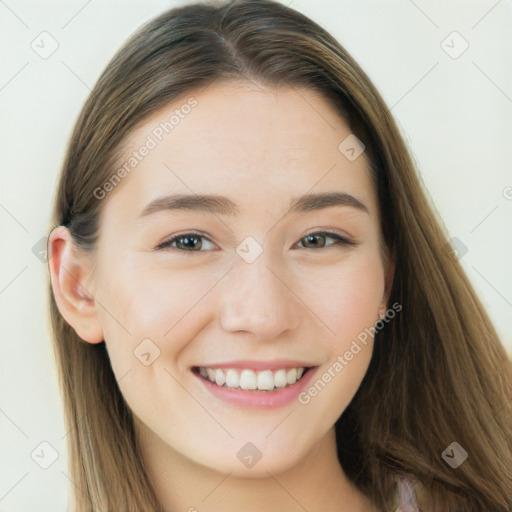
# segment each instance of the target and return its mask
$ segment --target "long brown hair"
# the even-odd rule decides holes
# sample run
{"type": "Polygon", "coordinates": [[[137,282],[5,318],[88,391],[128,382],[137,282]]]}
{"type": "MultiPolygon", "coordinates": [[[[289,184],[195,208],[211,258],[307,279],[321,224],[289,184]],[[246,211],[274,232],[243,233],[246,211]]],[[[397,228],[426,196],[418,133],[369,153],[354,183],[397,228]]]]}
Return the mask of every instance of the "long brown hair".
{"type": "MultiPolygon", "coordinates": [[[[403,310],[376,335],[372,360],[359,390],[335,426],[339,460],[348,477],[383,511],[392,505],[393,481],[404,474],[417,484],[420,507],[426,511],[507,511],[510,504],[512,464],[511,363],[488,316],[447,241],[446,230],[434,212],[420,184],[411,157],[387,106],[364,71],[330,34],[302,14],[271,0],[237,0],[218,4],[194,4],[170,10],[142,26],[116,54],[99,79],[82,110],[71,137],[56,194],[52,225],[68,226],[77,245],[86,251],[94,249],[103,204],[93,192],[111,178],[125,138],[151,113],[218,80],[250,80],[266,86],[315,89],[325,95],[363,143],[380,205],[384,241],[394,256],[395,269],[389,302],[402,304],[403,310]],[[468,452],[468,459],[454,470],[440,455],[454,441],[468,452]]],[[[56,355],[68,429],[72,506],[75,511],[161,511],[142,459],[131,412],[121,394],[103,342],[96,345],[83,342],[59,312],[50,285],[50,305],[56,355]]]]}

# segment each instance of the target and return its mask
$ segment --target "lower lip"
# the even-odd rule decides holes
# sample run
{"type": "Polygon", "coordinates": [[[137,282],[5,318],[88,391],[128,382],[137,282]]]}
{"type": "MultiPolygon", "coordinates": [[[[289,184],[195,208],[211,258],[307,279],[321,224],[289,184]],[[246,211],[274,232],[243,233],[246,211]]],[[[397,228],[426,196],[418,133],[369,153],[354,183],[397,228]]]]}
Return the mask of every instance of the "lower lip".
{"type": "Polygon", "coordinates": [[[294,401],[309,383],[317,367],[312,367],[295,384],[272,391],[261,391],[245,390],[220,386],[202,377],[199,373],[193,372],[206,388],[210,392],[216,397],[226,402],[246,407],[261,409],[270,409],[284,406],[294,401]]]}

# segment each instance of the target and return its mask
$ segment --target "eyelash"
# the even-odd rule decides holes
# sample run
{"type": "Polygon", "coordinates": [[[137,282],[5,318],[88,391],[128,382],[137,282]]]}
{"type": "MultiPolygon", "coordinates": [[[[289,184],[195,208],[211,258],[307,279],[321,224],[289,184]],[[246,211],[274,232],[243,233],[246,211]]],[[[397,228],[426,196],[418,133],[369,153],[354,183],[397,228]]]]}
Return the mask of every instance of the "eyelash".
{"type": "MultiPolygon", "coordinates": [[[[299,241],[300,242],[307,237],[312,236],[323,235],[327,238],[332,238],[337,242],[321,248],[305,248],[314,251],[321,250],[338,245],[353,247],[357,245],[357,243],[347,238],[332,232],[319,231],[309,233],[303,236],[299,241]]],[[[175,236],[160,243],[156,248],[156,250],[162,250],[169,248],[184,253],[189,253],[208,252],[206,251],[183,250],[176,247],[170,247],[173,243],[180,239],[192,236],[206,239],[211,242],[211,240],[203,234],[194,232],[186,232],[175,236]]]]}

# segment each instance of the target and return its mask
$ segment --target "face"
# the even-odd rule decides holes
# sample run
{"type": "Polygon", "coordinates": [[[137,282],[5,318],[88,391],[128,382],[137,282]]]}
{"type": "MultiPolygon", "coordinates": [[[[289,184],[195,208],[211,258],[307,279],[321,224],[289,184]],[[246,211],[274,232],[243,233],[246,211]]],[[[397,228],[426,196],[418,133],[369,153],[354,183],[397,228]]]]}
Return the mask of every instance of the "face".
{"type": "Polygon", "coordinates": [[[357,159],[347,157],[338,147],[352,132],[324,97],[310,90],[260,89],[249,83],[215,84],[161,110],[133,132],[124,146],[119,168],[137,152],[137,164],[106,194],[97,247],[93,254],[94,276],[91,288],[99,306],[96,315],[121,390],[139,425],[163,450],[226,473],[255,476],[281,472],[303,460],[328,433],[351,400],[365,375],[372,354],[373,338],[360,335],[374,325],[385,308],[385,267],[380,250],[381,237],[378,205],[364,152],[357,159]],[[335,194],[333,201],[298,200],[303,195],[335,194]],[[175,195],[187,196],[189,200],[177,207],[175,195]],[[174,113],[172,130],[166,124],[174,113]],[[202,195],[218,198],[197,200],[202,195]],[[251,461],[261,456],[254,468],[251,461]]]}

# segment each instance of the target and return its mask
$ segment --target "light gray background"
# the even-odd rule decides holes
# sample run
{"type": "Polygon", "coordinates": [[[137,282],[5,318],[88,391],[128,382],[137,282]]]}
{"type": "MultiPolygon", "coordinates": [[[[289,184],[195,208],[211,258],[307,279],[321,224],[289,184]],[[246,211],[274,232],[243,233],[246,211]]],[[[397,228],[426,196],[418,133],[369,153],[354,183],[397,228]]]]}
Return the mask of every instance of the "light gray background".
{"type": "MultiPolygon", "coordinates": [[[[179,3],[170,1],[84,1],[36,2],[0,0],[0,37],[3,59],[0,69],[1,168],[0,219],[2,246],[0,265],[0,319],[2,342],[0,389],[0,512],[66,511],[68,480],[66,438],[46,314],[47,265],[35,256],[32,249],[48,233],[50,209],[57,178],[70,132],[85,98],[114,52],[142,22],[179,3]],[[58,49],[45,60],[31,48],[32,44],[50,48],[48,36],[39,36],[45,30],[58,42],[58,49]],[[38,465],[51,462],[52,449],[40,442],[49,442],[59,457],[46,471],[38,465]]],[[[512,1],[401,0],[389,1],[287,0],[283,1],[308,15],[332,32],[369,74],[393,112],[417,162],[423,182],[448,231],[468,249],[460,260],[489,312],[509,351],[512,351],[512,241],[511,232],[512,210],[512,67],[512,1]],[[466,43],[470,47],[455,59],[466,43]]]]}

